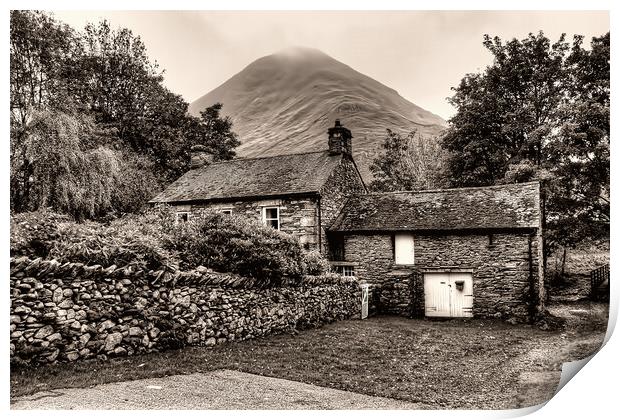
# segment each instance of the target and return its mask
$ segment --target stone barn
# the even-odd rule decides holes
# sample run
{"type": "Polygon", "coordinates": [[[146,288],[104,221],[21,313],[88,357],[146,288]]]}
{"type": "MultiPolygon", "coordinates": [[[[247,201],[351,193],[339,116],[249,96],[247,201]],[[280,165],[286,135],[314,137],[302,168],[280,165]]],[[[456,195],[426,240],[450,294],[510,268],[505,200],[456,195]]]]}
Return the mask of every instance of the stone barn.
{"type": "Polygon", "coordinates": [[[539,182],[517,184],[414,192],[410,191],[357,195],[350,198],[328,231],[330,242],[330,257],[337,266],[347,267],[348,272],[372,287],[376,311],[412,316],[443,317],[494,317],[527,319],[542,307],[544,297],[540,200],[539,182]]]}

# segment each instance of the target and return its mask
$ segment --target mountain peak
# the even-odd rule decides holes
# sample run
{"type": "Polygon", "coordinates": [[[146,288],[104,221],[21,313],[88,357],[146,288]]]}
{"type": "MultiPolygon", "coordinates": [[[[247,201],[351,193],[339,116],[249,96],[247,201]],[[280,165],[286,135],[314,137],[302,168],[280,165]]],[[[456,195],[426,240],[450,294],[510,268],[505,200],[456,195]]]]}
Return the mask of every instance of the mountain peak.
{"type": "Polygon", "coordinates": [[[320,50],[315,48],[303,46],[295,45],[297,46],[290,46],[276,52],[272,55],[278,56],[291,57],[295,58],[300,57],[321,56],[326,57],[330,57],[320,50]]]}
{"type": "Polygon", "coordinates": [[[291,45],[289,46],[278,51],[273,54],[275,55],[327,55],[322,51],[316,48],[308,47],[301,45],[291,45]]]}
{"type": "Polygon", "coordinates": [[[369,167],[372,160],[380,151],[387,129],[403,133],[416,129],[421,134],[432,136],[442,131],[446,124],[444,120],[401,97],[396,91],[338,61],[318,49],[300,46],[292,46],[256,60],[217,88],[193,102],[188,109],[191,114],[198,115],[201,110],[218,102],[224,103],[222,113],[233,119],[233,128],[242,143],[237,149],[239,155],[245,157],[270,156],[323,150],[327,149],[327,128],[332,126],[338,117],[354,136],[353,152],[364,179],[368,181],[370,174],[369,167]]]}

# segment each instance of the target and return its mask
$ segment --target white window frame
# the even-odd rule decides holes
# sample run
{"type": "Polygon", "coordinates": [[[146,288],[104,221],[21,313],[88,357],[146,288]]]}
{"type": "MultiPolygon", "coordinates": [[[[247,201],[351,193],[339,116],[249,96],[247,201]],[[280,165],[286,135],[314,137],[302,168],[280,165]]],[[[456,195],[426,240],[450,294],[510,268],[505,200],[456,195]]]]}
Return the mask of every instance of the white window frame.
{"type": "Polygon", "coordinates": [[[281,230],[281,226],[280,207],[278,206],[266,206],[262,208],[262,220],[264,225],[270,226],[277,230],[281,230]],[[277,213],[277,217],[275,218],[267,218],[267,210],[271,210],[272,209],[276,209],[277,213]],[[268,223],[274,220],[277,220],[278,226],[277,224],[277,228],[268,223]]]}
{"type": "Polygon", "coordinates": [[[351,265],[333,265],[332,268],[332,272],[333,272],[345,277],[355,277],[355,266],[351,265]]]}
{"type": "Polygon", "coordinates": [[[354,277],[355,275],[355,270],[353,266],[342,266],[342,276],[347,277],[354,277]],[[347,274],[347,271],[349,271],[349,274],[347,274]]]}
{"type": "Polygon", "coordinates": [[[415,239],[413,233],[396,233],[394,236],[394,263],[397,265],[415,265],[415,239]]]}
{"type": "Polygon", "coordinates": [[[233,209],[231,208],[224,208],[219,210],[221,211],[219,212],[226,214],[232,215],[233,211],[233,209]]]}
{"type": "Polygon", "coordinates": [[[181,223],[185,223],[189,221],[190,217],[190,212],[188,211],[177,211],[175,214],[175,223],[177,224],[181,223]],[[187,215],[186,220],[184,220],[182,219],[182,215],[187,215]]]}

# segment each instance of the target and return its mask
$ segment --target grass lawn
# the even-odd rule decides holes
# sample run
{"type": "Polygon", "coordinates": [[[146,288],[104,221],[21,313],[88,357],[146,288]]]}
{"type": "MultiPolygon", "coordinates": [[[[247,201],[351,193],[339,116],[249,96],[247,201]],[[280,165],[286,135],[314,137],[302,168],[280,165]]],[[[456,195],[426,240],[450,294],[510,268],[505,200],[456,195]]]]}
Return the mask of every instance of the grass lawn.
{"type": "Polygon", "coordinates": [[[497,320],[463,320],[433,321],[381,316],[363,320],[343,321],[293,335],[282,335],[208,348],[190,347],[184,349],[111,360],[105,362],[88,361],[31,368],[13,366],[11,370],[11,396],[16,397],[54,388],[85,387],[103,383],[223,369],[230,369],[371,395],[407,400],[429,408],[512,408],[540,403],[549,397],[557,384],[561,362],[588,355],[600,347],[606,326],[606,309],[603,305],[563,331],[548,332],[526,325],[513,326],[497,320]],[[553,371],[558,374],[535,388],[540,390],[523,400],[523,388],[532,386],[522,380],[524,373],[553,371]]]}

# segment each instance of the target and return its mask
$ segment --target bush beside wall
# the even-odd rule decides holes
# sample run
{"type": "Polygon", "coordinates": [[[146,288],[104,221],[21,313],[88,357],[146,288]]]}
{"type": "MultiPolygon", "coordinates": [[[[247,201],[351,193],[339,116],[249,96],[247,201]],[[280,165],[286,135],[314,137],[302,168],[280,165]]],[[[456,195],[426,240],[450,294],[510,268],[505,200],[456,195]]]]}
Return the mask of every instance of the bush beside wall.
{"type": "Polygon", "coordinates": [[[136,354],[186,346],[211,346],[225,342],[243,340],[317,326],[330,322],[359,316],[361,301],[360,289],[357,280],[334,275],[306,276],[277,288],[258,288],[255,280],[231,274],[217,273],[201,267],[192,271],[136,271],[135,267],[112,267],[90,266],[80,263],[60,263],[56,261],[21,257],[10,259],[11,312],[10,323],[10,351],[12,363],[28,362],[43,363],[136,354]]]}

